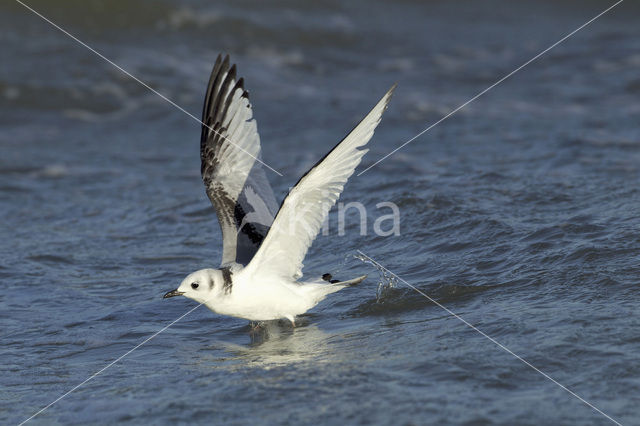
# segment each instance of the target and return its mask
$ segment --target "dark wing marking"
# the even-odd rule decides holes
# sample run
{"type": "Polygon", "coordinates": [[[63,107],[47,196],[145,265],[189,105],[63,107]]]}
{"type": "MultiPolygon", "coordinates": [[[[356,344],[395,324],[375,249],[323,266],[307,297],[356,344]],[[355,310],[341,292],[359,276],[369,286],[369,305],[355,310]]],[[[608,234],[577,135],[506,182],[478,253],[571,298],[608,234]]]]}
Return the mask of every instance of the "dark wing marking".
{"type": "Polygon", "coordinates": [[[223,285],[224,293],[227,294],[231,292],[233,284],[232,279],[232,275],[231,268],[227,267],[226,267],[221,268],[221,269],[223,277],[223,285]]]}
{"type": "Polygon", "coordinates": [[[208,85],[203,110],[203,122],[200,149],[202,178],[209,198],[216,211],[221,229],[223,241],[222,265],[236,262],[246,265],[251,259],[266,236],[277,210],[277,203],[260,161],[261,146],[256,124],[242,78],[236,80],[236,65],[230,65],[228,54],[224,59],[219,55],[213,68],[208,85]]]}

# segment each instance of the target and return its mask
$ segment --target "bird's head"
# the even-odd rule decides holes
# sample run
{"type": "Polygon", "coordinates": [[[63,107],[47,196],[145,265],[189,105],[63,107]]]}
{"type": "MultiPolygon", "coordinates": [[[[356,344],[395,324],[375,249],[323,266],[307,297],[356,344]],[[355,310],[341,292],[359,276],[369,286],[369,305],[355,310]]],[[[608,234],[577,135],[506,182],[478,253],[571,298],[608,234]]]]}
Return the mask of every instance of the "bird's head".
{"type": "Polygon", "coordinates": [[[167,292],[163,298],[168,298],[181,295],[201,303],[209,301],[222,291],[223,282],[222,271],[215,269],[202,269],[188,275],[181,283],[177,289],[167,292]]]}

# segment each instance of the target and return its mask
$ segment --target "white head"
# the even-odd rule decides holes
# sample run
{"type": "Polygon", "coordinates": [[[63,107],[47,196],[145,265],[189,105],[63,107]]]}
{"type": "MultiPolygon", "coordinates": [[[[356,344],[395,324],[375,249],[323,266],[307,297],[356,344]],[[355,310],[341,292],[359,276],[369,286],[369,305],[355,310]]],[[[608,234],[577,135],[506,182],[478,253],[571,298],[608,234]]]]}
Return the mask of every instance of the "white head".
{"type": "Polygon", "coordinates": [[[178,288],[166,293],[163,298],[167,298],[182,295],[201,303],[204,303],[216,298],[220,294],[224,293],[224,278],[221,270],[213,269],[203,269],[190,274],[183,280],[178,288]]]}

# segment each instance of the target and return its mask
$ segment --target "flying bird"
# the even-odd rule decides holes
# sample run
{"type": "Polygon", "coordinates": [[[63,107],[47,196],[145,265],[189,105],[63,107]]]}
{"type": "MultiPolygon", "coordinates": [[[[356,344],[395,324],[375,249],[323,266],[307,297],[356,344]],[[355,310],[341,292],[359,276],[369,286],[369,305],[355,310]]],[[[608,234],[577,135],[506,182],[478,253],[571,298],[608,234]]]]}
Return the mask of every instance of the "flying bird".
{"type": "Polygon", "coordinates": [[[363,281],[366,275],[347,281],[332,280],[329,273],[311,281],[301,281],[304,258],[330,210],[342,192],[345,184],[368,150],[363,148],[371,138],[395,89],[395,84],[351,132],[299,179],[278,208],[273,191],[262,166],[260,140],[243,78],[236,79],[236,66],[230,64],[228,55],[223,58],[219,55],[212,70],[204,101],[200,150],[202,178],[209,198],[216,212],[221,229],[223,246],[221,266],[217,269],[203,269],[189,274],[176,289],[165,293],[164,298],[182,295],[205,305],[215,313],[256,321],[288,319],[295,328],[295,317],[306,312],[330,294],[363,281]]]}

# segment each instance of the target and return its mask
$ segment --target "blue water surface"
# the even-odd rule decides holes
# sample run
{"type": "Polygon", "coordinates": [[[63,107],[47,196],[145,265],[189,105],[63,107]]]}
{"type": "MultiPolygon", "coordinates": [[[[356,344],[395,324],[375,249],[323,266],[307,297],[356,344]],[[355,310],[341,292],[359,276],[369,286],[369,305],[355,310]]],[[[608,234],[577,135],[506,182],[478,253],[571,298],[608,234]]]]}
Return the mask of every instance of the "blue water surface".
{"type": "MultiPolygon", "coordinates": [[[[331,213],[329,234],[317,238],[305,261],[306,277],[329,272],[342,279],[369,273],[362,285],[336,293],[300,319],[298,328],[274,322],[253,333],[244,320],[222,317],[200,307],[32,419],[29,424],[502,424],[612,424],[599,410],[624,425],[640,424],[640,131],[640,33],[638,4],[628,0],[374,167],[350,180],[340,201],[361,203],[367,208],[367,232],[361,236],[356,210],[350,210],[344,235],[339,234],[337,211],[331,213]],[[376,236],[372,224],[384,212],[376,203],[395,202],[401,213],[400,235],[376,236]],[[402,278],[394,286],[375,267],[354,257],[360,250],[402,278]],[[588,402],[593,408],[507,352],[507,348],[588,402]]],[[[192,300],[161,298],[193,270],[220,264],[221,235],[199,176],[199,124],[19,4],[10,0],[0,5],[0,283],[0,423],[19,424],[196,306],[192,300]]],[[[360,172],[614,3],[605,1],[313,2],[104,1],[30,0],[29,5],[198,117],[210,70],[219,52],[229,52],[249,90],[262,139],[264,161],[283,174],[268,173],[279,201],[304,172],[340,140],[396,81],[399,87],[363,161],[360,172]]]]}

